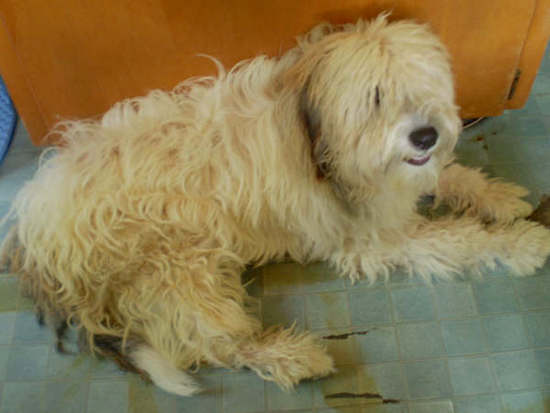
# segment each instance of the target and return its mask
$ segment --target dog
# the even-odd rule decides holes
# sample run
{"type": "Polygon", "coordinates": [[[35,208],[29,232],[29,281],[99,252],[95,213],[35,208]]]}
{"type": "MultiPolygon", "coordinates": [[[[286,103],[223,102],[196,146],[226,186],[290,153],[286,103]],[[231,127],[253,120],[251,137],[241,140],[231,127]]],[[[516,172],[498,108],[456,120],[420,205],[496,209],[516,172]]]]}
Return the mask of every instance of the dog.
{"type": "Polygon", "coordinates": [[[190,395],[201,389],[185,371],[203,365],[252,369],[260,376],[288,389],[304,379],[322,377],[334,371],[333,360],[312,333],[274,327],[264,330],[250,308],[240,277],[246,266],[287,259],[303,263],[325,260],[350,280],[386,278],[397,267],[429,280],[434,276],[448,280],[467,271],[475,274],[500,263],[519,276],[531,274],[544,264],[550,252],[550,230],[525,219],[533,210],[523,199],[525,188],[486,177],[482,172],[453,163],[453,150],[461,129],[449,56],[437,36],[425,25],[410,21],[389,22],[386,14],[372,20],[343,25],[321,24],[297,40],[298,45],[277,59],[261,56],[242,62],[227,72],[218,64],[219,75],[185,81],[171,92],[153,91],[146,96],[117,103],[101,119],[63,122],[55,129],[64,144],[44,159],[35,176],[18,192],[10,215],[16,220],[3,248],[5,258],[47,319],[63,320],[84,332],[92,350],[102,352],[99,343],[110,337],[121,353],[158,386],[177,395],[190,395]],[[425,194],[433,194],[436,205],[447,204],[452,211],[446,216],[430,219],[418,213],[417,202],[425,194]]]}

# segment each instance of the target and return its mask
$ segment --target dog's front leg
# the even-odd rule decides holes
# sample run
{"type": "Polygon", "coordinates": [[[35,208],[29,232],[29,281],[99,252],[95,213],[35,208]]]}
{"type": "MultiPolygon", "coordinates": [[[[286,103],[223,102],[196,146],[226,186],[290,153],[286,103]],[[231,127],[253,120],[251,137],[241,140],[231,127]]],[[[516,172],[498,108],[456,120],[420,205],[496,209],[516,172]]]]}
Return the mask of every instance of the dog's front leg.
{"type": "Polygon", "coordinates": [[[471,270],[474,274],[486,268],[494,269],[498,263],[505,265],[516,275],[530,275],[543,266],[550,253],[550,230],[534,222],[518,220],[511,224],[502,224],[486,225],[476,218],[464,217],[459,218],[449,217],[433,221],[422,220],[414,226],[400,233],[382,234],[375,240],[361,240],[354,242],[345,249],[338,250],[329,257],[329,261],[344,275],[349,276],[353,281],[363,276],[374,282],[380,276],[387,278],[393,269],[400,268],[429,280],[433,277],[445,279],[451,279],[471,270]]]}
{"type": "Polygon", "coordinates": [[[494,269],[498,263],[503,264],[514,274],[519,276],[530,275],[543,266],[550,253],[550,230],[534,222],[518,220],[511,224],[486,226],[478,220],[466,217],[456,219],[450,218],[424,222],[415,229],[401,248],[401,264],[411,271],[427,278],[434,276],[444,278],[449,278],[467,271],[479,272],[485,268],[494,269]]]}
{"type": "Polygon", "coordinates": [[[527,216],[533,211],[530,204],[521,199],[528,194],[528,190],[520,186],[497,179],[491,179],[479,170],[470,168],[454,163],[443,170],[440,176],[436,196],[436,202],[443,202],[447,204],[456,212],[463,212],[467,216],[477,216],[486,221],[511,222],[518,218],[527,216]]]}

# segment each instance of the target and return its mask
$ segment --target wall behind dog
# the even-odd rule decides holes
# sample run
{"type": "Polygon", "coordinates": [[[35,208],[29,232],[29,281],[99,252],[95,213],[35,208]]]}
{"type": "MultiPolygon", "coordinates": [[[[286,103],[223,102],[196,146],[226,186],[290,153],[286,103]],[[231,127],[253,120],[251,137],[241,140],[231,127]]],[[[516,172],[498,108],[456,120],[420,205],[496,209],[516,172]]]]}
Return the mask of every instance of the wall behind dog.
{"type": "Polygon", "coordinates": [[[343,0],[336,2],[327,0],[307,1],[281,0],[274,2],[251,0],[165,0],[137,1],[133,0],[76,2],[67,0],[0,0],[0,71],[35,144],[41,142],[47,131],[61,118],[79,118],[99,115],[117,101],[127,97],[141,95],[154,88],[170,89],[188,76],[213,74],[216,70],[211,62],[196,55],[202,53],[218,57],[227,68],[243,59],[264,53],[276,56],[293,45],[295,37],[324,19],[335,23],[354,21],[359,17],[370,18],[385,10],[393,10],[392,19],[411,18],[430,23],[450,50],[456,75],[458,101],[464,118],[500,114],[504,108],[521,107],[527,98],[550,33],[550,0],[468,0],[444,2],[440,0],[343,0]]]}

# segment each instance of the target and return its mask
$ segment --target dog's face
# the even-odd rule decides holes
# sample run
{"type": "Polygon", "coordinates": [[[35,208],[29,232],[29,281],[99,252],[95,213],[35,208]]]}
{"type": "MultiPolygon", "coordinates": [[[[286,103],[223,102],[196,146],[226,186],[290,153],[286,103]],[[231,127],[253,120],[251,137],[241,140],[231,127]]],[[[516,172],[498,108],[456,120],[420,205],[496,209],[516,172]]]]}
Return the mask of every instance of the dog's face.
{"type": "Polygon", "coordinates": [[[451,70],[446,51],[438,39],[424,26],[409,22],[387,23],[385,17],[380,17],[369,23],[360,22],[340,32],[330,34],[305,48],[304,54],[288,74],[300,93],[300,107],[308,135],[312,141],[316,162],[330,165],[329,173],[357,193],[368,192],[362,189],[384,182],[384,178],[397,175],[424,191],[427,181],[434,182],[441,167],[450,157],[458,136],[460,125],[457,109],[454,103],[454,92],[451,70]]]}

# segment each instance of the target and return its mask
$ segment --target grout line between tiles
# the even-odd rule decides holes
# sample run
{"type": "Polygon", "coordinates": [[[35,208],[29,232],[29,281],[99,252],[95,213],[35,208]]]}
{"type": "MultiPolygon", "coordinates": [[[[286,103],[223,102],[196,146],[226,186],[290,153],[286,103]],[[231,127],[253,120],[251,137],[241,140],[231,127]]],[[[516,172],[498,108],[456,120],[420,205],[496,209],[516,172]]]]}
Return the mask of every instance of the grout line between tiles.
{"type": "MultiPolygon", "coordinates": [[[[543,312],[532,309],[524,311],[517,312],[520,316],[522,321],[523,329],[523,333],[527,340],[529,348],[535,348],[534,344],[534,340],[529,333],[526,316],[528,313],[532,313],[543,312]]],[[[517,303],[521,303],[519,298],[520,294],[519,295],[518,289],[517,282],[512,282],[512,286],[515,298],[517,303]]]]}
{"type": "MultiPolygon", "coordinates": [[[[396,343],[397,349],[397,354],[401,376],[402,383],[404,387],[404,392],[408,400],[410,397],[410,392],[405,367],[403,360],[400,338],[396,322],[394,321],[396,320],[395,309],[392,296],[388,286],[385,288],[388,300],[392,314],[391,317],[392,322],[391,325],[393,327],[394,337],[396,343]]],[[[407,410],[409,410],[407,403],[407,410]]]]}
{"type": "Polygon", "coordinates": [[[491,354],[495,354],[497,352],[491,351],[491,347],[489,343],[488,333],[486,327],[486,323],[483,322],[483,319],[480,319],[483,338],[488,352],[487,359],[489,366],[490,373],[494,384],[494,388],[499,392],[498,401],[496,402],[500,405],[500,410],[503,411],[504,406],[501,397],[500,398],[501,387],[494,363],[493,357],[491,357],[491,354]]]}

